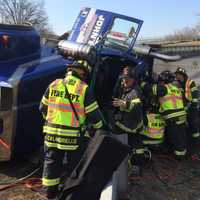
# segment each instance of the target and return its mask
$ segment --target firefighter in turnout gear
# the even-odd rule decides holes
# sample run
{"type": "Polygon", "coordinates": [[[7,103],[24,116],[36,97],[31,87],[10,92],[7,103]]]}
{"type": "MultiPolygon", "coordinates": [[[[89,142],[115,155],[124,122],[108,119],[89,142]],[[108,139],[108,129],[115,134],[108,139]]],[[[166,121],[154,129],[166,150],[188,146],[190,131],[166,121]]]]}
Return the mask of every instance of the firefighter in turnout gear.
{"type": "Polygon", "coordinates": [[[115,124],[114,129],[116,134],[127,134],[128,136],[128,143],[131,147],[132,148],[132,152],[130,155],[130,161],[132,166],[137,166],[138,172],[139,173],[140,166],[144,163],[145,160],[144,155],[145,151],[144,146],[142,142],[142,133],[144,129],[142,103],[140,98],[141,94],[140,89],[137,84],[136,81],[136,76],[134,70],[130,67],[126,67],[126,68],[127,69],[123,70],[122,79],[122,94],[118,98],[114,98],[113,102],[113,105],[117,110],[114,117],[115,117],[115,124]]]}
{"type": "Polygon", "coordinates": [[[145,122],[145,126],[144,135],[147,137],[143,140],[143,144],[149,146],[149,147],[153,147],[153,146],[157,147],[163,143],[164,139],[165,126],[165,122],[161,114],[157,112],[149,111],[148,113],[147,111],[146,117],[144,121],[145,122]]]}
{"type": "Polygon", "coordinates": [[[195,142],[199,142],[200,140],[199,122],[198,109],[199,100],[198,97],[198,90],[194,80],[189,79],[185,69],[180,67],[178,67],[175,73],[176,75],[176,79],[180,84],[183,94],[183,96],[186,109],[187,108],[186,113],[187,111],[187,117],[189,133],[191,139],[195,142]]]}
{"type": "Polygon", "coordinates": [[[140,83],[140,87],[142,91],[143,101],[144,119],[145,129],[143,133],[145,137],[143,141],[143,144],[147,146],[151,149],[156,149],[160,148],[162,143],[164,142],[165,122],[165,121],[162,116],[159,112],[159,106],[157,98],[153,95],[152,94],[151,90],[152,84],[157,83],[158,81],[158,76],[156,73],[152,73],[152,77],[146,76],[146,78],[142,78],[140,83]]]}
{"type": "Polygon", "coordinates": [[[158,97],[160,106],[159,107],[159,111],[163,117],[166,123],[166,131],[167,135],[166,136],[169,143],[170,144],[177,159],[182,159],[185,155],[187,151],[186,146],[186,131],[185,127],[186,119],[186,114],[182,97],[182,95],[181,91],[178,86],[178,83],[174,81],[174,77],[172,73],[170,71],[166,70],[167,71],[164,71],[159,75],[158,84],[154,84],[152,87],[152,94],[158,97]]]}
{"type": "Polygon", "coordinates": [[[45,152],[44,159],[43,177],[42,182],[48,198],[53,198],[57,195],[62,166],[63,159],[67,154],[67,167],[69,175],[72,171],[82,156],[84,149],[82,139],[83,141],[84,128],[86,124],[86,121],[92,124],[93,128],[96,130],[102,128],[102,122],[100,117],[98,104],[85,81],[90,71],[90,67],[86,61],[80,60],[72,62],[74,63],[67,66],[67,73],[65,79],[57,79],[50,84],[41,100],[40,109],[45,119],[45,123],[43,129],[45,135],[44,142],[44,148],[45,152]]]}

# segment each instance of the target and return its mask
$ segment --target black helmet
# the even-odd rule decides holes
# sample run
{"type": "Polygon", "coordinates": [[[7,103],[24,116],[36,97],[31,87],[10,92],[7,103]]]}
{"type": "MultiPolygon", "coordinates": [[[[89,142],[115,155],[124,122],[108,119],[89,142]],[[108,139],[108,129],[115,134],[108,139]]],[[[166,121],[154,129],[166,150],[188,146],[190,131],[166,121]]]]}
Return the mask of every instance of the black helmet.
{"type": "Polygon", "coordinates": [[[180,67],[178,67],[175,73],[176,74],[181,74],[185,76],[187,76],[186,70],[184,68],[180,67]]]}
{"type": "Polygon", "coordinates": [[[174,77],[173,73],[172,73],[168,70],[164,70],[166,71],[161,72],[158,78],[158,81],[164,81],[165,83],[169,83],[174,81],[174,77]]]}
{"type": "Polygon", "coordinates": [[[135,70],[133,68],[129,66],[125,66],[122,73],[122,78],[127,79],[125,78],[129,78],[136,79],[137,78],[135,70]]]}
{"type": "Polygon", "coordinates": [[[91,68],[87,61],[85,60],[75,60],[72,64],[66,65],[70,68],[78,68],[83,70],[87,73],[90,73],[91,72],[91,68]]]}

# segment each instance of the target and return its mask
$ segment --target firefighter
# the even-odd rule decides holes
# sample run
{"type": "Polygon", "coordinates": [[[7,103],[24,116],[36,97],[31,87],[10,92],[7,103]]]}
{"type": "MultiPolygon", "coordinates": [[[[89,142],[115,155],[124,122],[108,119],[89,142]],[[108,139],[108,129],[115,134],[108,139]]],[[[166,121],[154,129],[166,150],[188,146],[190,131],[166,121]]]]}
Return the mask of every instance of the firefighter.
{"type": "Polygon", "coordinates": [[[41,101],[40,109],[45,119],[45,123],[43,129],[45,135],[44,142],[44,147],[45,151],[42,183],[46,192],[47,197],[51,199],[55,198],[58,192],[58,188],[60,181],[61,171],[63,159],[67,153],[67,163],[69,175],[72,171],[81,157],[84,150],[82,141],[86,122],[90,122],[95,130],[102,128],[102,122],[99,113],[99,106],[92,93],[85,81],[90,71],[90,67],[86,61],[78,60],[67,66],[67,73],[65,79],[57,79],[50,84],[41,101]],[[75,110],[74,112],[72,104],[75,110]]]}
{"type": "Polygon", "coordinates": [[[132,151],[130,155],[130,162],[132,166],[137,169],[137,174],[139,175],[141,171],[140,170],[145,161],[144,155],[145,151],[144,146],[142,143],[142,133],[144,129],[142,103],[140,97],[141,97],[141,93],[139,88],[136,82],[136,75],[134,71],[131,67],[127,67],[125,68],[127,69],[123,70],[122,78],[122,88],[121,86],[122,91],[121,96],[118,96],[118,98],[114,98],[113,102],[113,105],[117,110],[114,117],[115,119],[114,132],[117,134],[127,134],[128,136],[128,144],[132,147],[132,151]]]}
{"type": "Polygon", "coordinates": [[[185,69],[180,67],[178,67],[175,73],[176,77],[176,80],[179,82],[182,89],[185,106],[187,108],[186,113],[187,111],[187,116],[188,126],[190,138],[194,142],[199,142],[200,140],[199,122],[198,109],[199,100],[198,97],[198,90],[196,84],[194,80],[189,79],[185,69]]]}
{"type": "Polygon", "coordinates": [[[155,106],[151,106],[147,112],[146,115],[144,122],[145,124],[144,136],[146,136],[143,141],[143,144],[146,145],[151,148],[160,147],[160,146],[164,141],[165,123],[165,122],[162,116],[158,111],[159,110],[152,108],[155,106]]]}
{"type": "Polygon", "coordinates": [[[159,75],[158,84],[153,84],[152,89],[152,93],[158,98],[159,104],[159,111],[163,117],[165,121],[166,125],[166,128],[167,138],[172,148],[177,159],[180,160],[185,156],[187,151],[186,146],[186,130],[185,126],[186,120],[186,114],[183,101],[182,96],[181,90],[179,88],[178,83],[174,81],[174,77],[172,73],[170,71],[166,70],[167,71],[164,71],[159,75]]]}

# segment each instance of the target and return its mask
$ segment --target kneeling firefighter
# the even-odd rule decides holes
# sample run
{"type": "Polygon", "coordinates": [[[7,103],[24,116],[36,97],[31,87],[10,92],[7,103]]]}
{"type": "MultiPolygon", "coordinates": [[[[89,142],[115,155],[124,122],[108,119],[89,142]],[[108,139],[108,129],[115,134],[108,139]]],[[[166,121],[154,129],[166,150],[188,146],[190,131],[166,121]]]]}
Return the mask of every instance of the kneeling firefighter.
{"type": "Polygon", "coordinates": [[[102,126],[102,122],[99,113],[99,107],[95,99],[91,90],[90,91],[85,81],[90,72],[90,67],[86,61],[83,60],[73,61],[73,64],[67,66],[67,73],[65,79],[57,79],[50,84],[41,101],[40,109],[45,119],[45,123],[43,129],[45,135],[44,142],[45,155],[44,160],[43,176],[42,183],[49,199],[56,197],[60,180],[63,159],[67,154],[67,162],[69,175],[77,164],[81,157],[85,148],[82,139],[83,141],[84,128],[86,121],[91,123],[94,129],[100,129],[102,126]]]}
{"type": "Polygon", "coordinates": [[[144,136],[146,136],[144,140],[143,139],[143,144],[151,148],[155,147],[159,147],[164,141],[165,123],[165,122],[162,116],[159,112],[155,112],[152,111],[148,112],[147,111],[146,117],[144,121],[146,121],[145,125],[144,136]]]}
{"type": "Polygon", "coordinates": [[[117,108],[117,110],[114,117],[115,119],[114,133],[117,134],[127,134],[128,136],[128,144],[132,147],[132,151],[130,155],[130,159],[131,165],[138,168],[138,173],[140,173],[140,167],[144,164],[145,160],[145,151],[144,146],[142,143],[142,139],[143,137],[141,133],[142,133],[144,129],[143,116],[143,112],[141,98],[141,92],[139,86],[137,85],[136,78],[136,74],[134,70],[129,65],[124,71],[123,69],[121,88],[121,94],[118,98],[114,98],[113,102],[113,106],[117,108]]]}

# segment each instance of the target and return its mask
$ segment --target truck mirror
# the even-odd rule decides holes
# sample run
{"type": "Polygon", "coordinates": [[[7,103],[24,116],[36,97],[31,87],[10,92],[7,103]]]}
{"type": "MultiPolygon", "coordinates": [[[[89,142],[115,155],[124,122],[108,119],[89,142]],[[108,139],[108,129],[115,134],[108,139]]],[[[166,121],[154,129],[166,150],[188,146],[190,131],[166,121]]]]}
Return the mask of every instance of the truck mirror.
{"type": "Polygon", "coordinates": [[[130,38],[134,36],[135,32],[135,28],[132,26],[130,29],[129,33],[128,34],[129,39],[130,38]]]}

